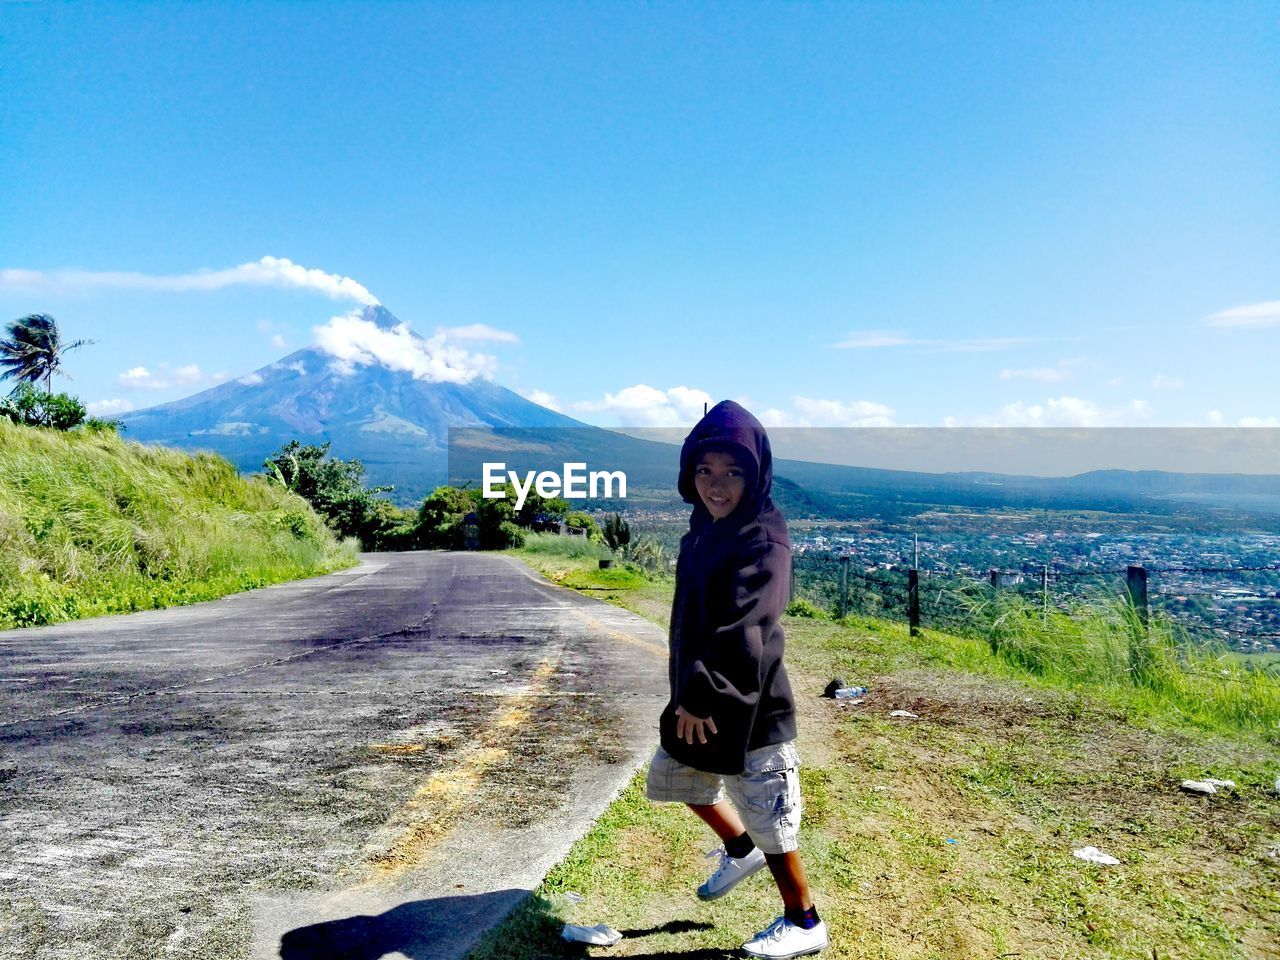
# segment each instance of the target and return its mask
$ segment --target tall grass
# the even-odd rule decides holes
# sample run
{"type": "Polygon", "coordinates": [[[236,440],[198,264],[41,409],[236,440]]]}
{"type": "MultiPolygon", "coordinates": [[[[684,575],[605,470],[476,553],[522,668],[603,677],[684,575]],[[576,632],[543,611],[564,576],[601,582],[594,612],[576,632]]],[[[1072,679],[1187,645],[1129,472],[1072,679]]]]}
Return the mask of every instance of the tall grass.
{"type": "Polygon", "coordinates": [[[227,461],[209,454],[192,454],[125,441],[111,430],[59,432],[0,422],[0,628],[61,622],[87,616],[161,607],[210,599],[244,589],[331,571],[355,563],[355,545],[338,541],[304,500],[262,479],[241,477],[227,461]]]}
{"type": "Polygon", "coordinates": [[[987,639],[993,654],[1026,671],[1063,686],[1085,686],[1128,692],[1200,723],[1224,729],[1248,729],[1280,737],[1280,679],[1268,671],[1251,667],[1222,645],[1199,638],[1168,617],[1153,615],[1145,624],[1130,603],[1110,597],[1080,603],[1070,610],[1049,609],[1011,592],[976,588],[953,595],[958,605],[965,609],[970,631],[987,639]]]}
{"type": "Polygon", "coordinates": [[[522,550],[530,553],[574,559],[611,559],[614,555],[611,549],[605,544],[589,540],[581,536],[562,536],[554,534],[534,532],[526,535],[522,550]]]}

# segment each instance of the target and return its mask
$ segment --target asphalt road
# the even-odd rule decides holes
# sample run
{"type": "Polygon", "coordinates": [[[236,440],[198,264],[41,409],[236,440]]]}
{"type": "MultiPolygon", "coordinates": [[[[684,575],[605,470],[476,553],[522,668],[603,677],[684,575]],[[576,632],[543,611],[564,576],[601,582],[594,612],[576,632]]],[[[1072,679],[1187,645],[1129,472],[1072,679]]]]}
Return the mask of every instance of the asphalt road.
{"type": "Polygon", "coordinates": [[[367,554],[357,569],[183,608],[0,634],[0,958],[275,958],[370,957],[445,958],[457,956],[540,880],[651,751],[665,688],[665,638],[656,626],[617,608],[550,586],[514,559],[480,553],[367,554]]]}

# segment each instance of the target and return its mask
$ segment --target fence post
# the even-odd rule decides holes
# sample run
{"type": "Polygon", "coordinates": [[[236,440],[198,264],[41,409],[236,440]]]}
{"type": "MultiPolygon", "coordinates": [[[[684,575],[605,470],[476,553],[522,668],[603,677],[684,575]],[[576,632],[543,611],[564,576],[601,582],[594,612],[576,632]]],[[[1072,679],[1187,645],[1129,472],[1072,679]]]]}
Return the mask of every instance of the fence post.
{"type": "Polygon", "coordinates": [[[1127,570],[1127,577],[1126,590],[1129,603],[1133,606],[1137,613],[1138,619],[1144,631],[1148,628],[1149,616],[1147,578],[1147,572],[1142,565],[1128,565],[1127,570]]]}
{"type": "Polygon", "coordinates": [[[1127,599],[1137,618],[1137,625],[1130,642],[1130,672],[1135,681],[1144,676],[1149,665],[1149,646],[1148,641],[1149,619],[1147,572],[1142,565],[1129,565],[1127,569],[1126,586],[1127,599]]]}
{"type": "Polygon", "coordinates": [[[1042,608],[1042,623],[1047,624],[1049,605],[1048,576],[1048,564],[1042,566],[1041,580],[1043,605],[1042,608]]]}
{"type": "Polygon", "coordinates": [[[908,603],[909,629],[910,636],[914,637],[919,635],[920,619],[919,594],[919,571],[915,568],[911,568],[908,572],[908,603]]]}
{"type": "Polygon", "coordinates": [[[794,565],[790,569],[790,579],[788,603],[795,599],[796,575],[794,565]]]}
{"type": "Polygon", "coordinates": [[[1000,588],[1000,572],[996,569],[991,569],[989,572],[989,577],[990,585],[994,588],[1000,588]]]}
{"type": "Polygon", "coordinates": [[[846,618],[848,611],[848,578],[850,559],[849,554],[844,554],[840,556],[841,568],[841,594],[839,610],[840,619],[846,618]]]}

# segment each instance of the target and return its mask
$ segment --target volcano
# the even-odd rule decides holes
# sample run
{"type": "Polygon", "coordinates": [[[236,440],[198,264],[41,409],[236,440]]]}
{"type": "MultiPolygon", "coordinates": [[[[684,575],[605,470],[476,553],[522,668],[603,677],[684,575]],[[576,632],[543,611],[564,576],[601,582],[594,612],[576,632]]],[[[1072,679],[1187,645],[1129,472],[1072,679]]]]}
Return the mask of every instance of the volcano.
{"type": "MultiPolygon", "coordinates": [[[[186,449],[208,450],[224,456],[244,472],[260,471],[267,456],[293,439],[306,444],[331,443],[330,454],[343,459],[359,458],[365,464],[370,484],[394,484],[396,501],[412,502],[446,480],[449,428],[594,428],[534,403],[492,381],[478,377],[466,383],[436,382],[376,363],[343,366],[334,356],[316,346],[296,351],[252,373],[176,401],[122,415],[127,438],[186,449]]],[[[359,317],[389,332],[402,323],[383,306],[370,306],[359,317]]]]}

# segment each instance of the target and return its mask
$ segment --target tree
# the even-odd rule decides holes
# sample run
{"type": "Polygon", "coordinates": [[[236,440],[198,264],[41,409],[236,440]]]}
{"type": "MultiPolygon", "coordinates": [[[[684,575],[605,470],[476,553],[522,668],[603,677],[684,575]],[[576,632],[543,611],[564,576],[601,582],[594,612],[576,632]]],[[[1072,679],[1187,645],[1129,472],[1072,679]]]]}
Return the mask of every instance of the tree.
{"type": "Polygon", "coordinates": [[[423,502],[419,509],[417,525],[417,543],[422,547],[440,549],[462,549],[465,541],[465,517],[475,510],[476,500],[472,494],[458,487],[442,486],[435,489],[423,502]]]}
{"type": "Polygon", "coordinates": [[[31,314],[12,322],[7,326],[5,339],[0,339],[0,378],[15,378],[19,384],[34,384],[44,380],[46,394],[52,394],[52,378],[55,373],[67,376],[61,369],[63,354],[93,342],[81,339],[66,345],[62,342],[56,319],[46,314],[31,314]]]}
{"type": "MultiPolygon", "coordinates": [[[[53,394],[40,392],[28,382],[21,382],[7,398],[0,398],[0,416],[19,424],[36,427],[48,427],[59,430],[69,430],[86,422],[86,407],[75,397],[65,393],[53,394]]],[[[108,424],[104,421],[94,421],[91,426],[100,430],[108,424]]]]}
{"type": "Polygon", "coordinates": [[[264,463],[264,469],[270,478],[306,499],[342,537],[358,537],[366,547],[372,547],[386,531],[384,527],[387,523],[398,524],[400,519],[389,517],[378,509],[375,494],[391,490],[390,485],[365,489],[365,467],[359,459],[345,461],[327,456],[330,444],[304,445],[294,439],[271,455],[264,463]]]}
{"type": "Polygon", "coordinates": [[[620,514],[616,513],[611,517],[607,518],[604,525],[604,535],[605,541],[612,550],[625,552],[631,538],[631,531],[628,523],[620,514]]]}

